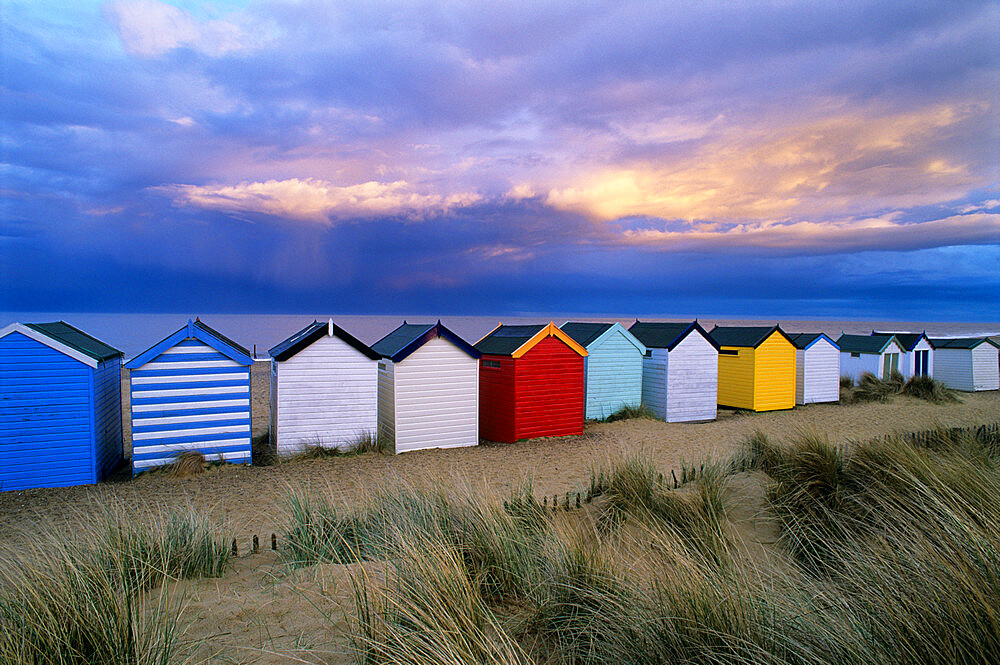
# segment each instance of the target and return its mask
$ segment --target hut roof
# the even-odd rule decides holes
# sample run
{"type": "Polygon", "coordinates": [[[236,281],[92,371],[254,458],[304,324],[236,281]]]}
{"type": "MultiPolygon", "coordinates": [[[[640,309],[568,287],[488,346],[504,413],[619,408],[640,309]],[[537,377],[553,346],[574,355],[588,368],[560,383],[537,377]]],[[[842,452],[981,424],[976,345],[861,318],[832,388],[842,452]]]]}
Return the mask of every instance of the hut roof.
{"type": "Polygon", "coordinates": [[[610,323],[592,322],[566,322],[559,328],[571,337],[582,346],[586,347],[611,328],[614,324],[610,323]]]}
{"type": "Polygon", "coordinates": [[[912,351],[921,339],[928,339],[925,333],[912,333],[900,332],[878,331],[873,330],[872,335],[894,335],[898,343],[907,351],[912,351]]]}
{"type": "Polygon", "coordinates": [[[730,346],[756,348],[776,331],[783,337],[791,343],[790,337],[776,324],[772,327],[760,326],[729,326],[725,327],[717,326],[709,333],[719,346],[730,346]]]}
{"type": "Polygon", "coordinates": [[[678,322],[641,322],[637,320],[629,329],[630,333],[646,346],[652,348],[663,348],[671,350],[693,331],[698,330],[714,346],[718,348],[718,344],[696,320],[688,323],[678,322]]]}
{"type": "Polygon", "coordinates": [[[450,341],[463,351],[472,357],[478,359],[482,354],[462,338],[447,328],[439,321],[435,324],[409,324],[404,321],[400,326],[370,347],[381,357],[390,359],[394,362],[402,361],[428,341],[436,337],[442,337],[450,341]]]}
{"type": "MultiPolygon", "coordinates": [[[[858,335],[854,335],[842,334],[836,342],[842,352],[877,354],[882,353],[889,344],[896,340],[895,336],[890,334],[858,335]]],[[[897,341],[896,343],[901,347],[903,346],[897,341]]]]}
{"type": "Polygon", "coordinates": [[[986,337],[971,337],[969,338],[937,338],[929,339],[930,344],[936,349],[942,348],[957,349],[973,349],[984,343],[987,343],[1000,348],[1000,344],[998,344],[991,339],[986,337]]]}
{"type": "Polygon", "coordinates": [[[189,319],[186,325],[140,354],[130,360],[125,364],[126,368],[135,369],[145,364],[167,349],[188,338],[195,338],[210,346],[234,361],[244,365],[249,365],[253,363],[253,358],[250,351],[197,319],[193,321],[189,319]]]}
{"type": "Polygon", "coordinates": [[[322,337],[328,335],[337,337],[369,358],[377,361],[381,356],[368,346],[335,324],[332,319],[326,322],[315,321],[268,350],[269,355],[277,361],[284,361],[292,357],[322,337]]]}
{"type": "Polygon", "coordinates": [[[823,333],[795,333],[793,334],[789,334],[789,338],[796,347],[798,349],[807,349],[820,339],[824,338],[831,343],[834,347],[839,348],[837,343],[823,333]]]}
{"type": "Polygon", "coordinates": [[[557,337],[575,351],[582,356],[588,356],[588,351],[566,333],[551,322],[545,325],[499,325],[475,344],[475,349],[485,355],[505,355],[517,358],[523,355],[546,337],[551,336],[557,337]]]}
{"type": "Polygon", "coordinates": [[[123,356],[122,352],[115,348],[62,321],[44,323],[25,323],[24,325],[85,355],[98,361],[103,361],[108,359],[123,356]]]}

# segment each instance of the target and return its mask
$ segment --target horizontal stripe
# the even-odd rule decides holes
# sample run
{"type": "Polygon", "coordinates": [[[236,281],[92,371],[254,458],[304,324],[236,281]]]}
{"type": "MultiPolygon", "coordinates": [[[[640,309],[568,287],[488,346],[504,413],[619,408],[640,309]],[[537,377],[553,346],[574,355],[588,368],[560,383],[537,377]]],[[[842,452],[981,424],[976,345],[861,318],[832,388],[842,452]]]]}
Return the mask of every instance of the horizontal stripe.
{"type": "Polygon", "coordinates": [[[204,344],[194,344],[186,345],[182,344],[170,348],[162,352],[161,355],[176,354],[209,353],[218,353],[211,347],[204,344]]]}
{"type": "Polygon", "coordinates": [[[134,426],[150,426],[156,424],[165,424],[200,421],[227,420],[249,417],[249,408],[240,409],[232,407],[223,406],[218,407],[186,409],[182,411],[176,410],[165,413],[161,411],[133,413],[133,420],[134,426]]]}
{"type": "Polygon", "coordinates": [[[157,397],[165,397],[191,395],[229,394],[238,395],[242,393],[249,393],[249,385],[245,384],[241,385],[200,387],[174,388],[162,390],[152,390],[132,391],[132,397],[137,399],[157,397]]]}
{"type": "Polygon", "coordinates": [[[234,366],[235,362],[223,355],[213,351],[206,353],[192,353],[188,354],[180,353],[168,354],[159,356],[145,366],[164,363],[172,367],[185,364],[191,362],[202,362],[211,361],[224,362],[234,366]]]}
{"type": "Polygon", "coordinates": [[[189,361],[185,359],[177,361],[170,360],[164,361],[159,359],[155,362],[150,362],[143,366],[144,369],[152,370],[161,369],[204,368],[227,367],[241,366],[231,360],[226,359],[224,360],[215,359],[211,360],[195,360],[189,361]]]}
{"type": "MultiPolygon", "coordinates": [[[[133,414],[150,412],[201,409],[227,407],[249,407],[250,403],[250,399],[216,399],[209,401],[186,401],[156,402],[139,404],[133,403],[132,408],[133,414]]],[[[176,400],[180,398],[166,398],[172,400],[176,400]]],[[[223,398],[226,396],[219,396],[217,397],[223,398]]]]}
{"type": "Polygon", "coordinates": [[[245,387],[249,386],[249,382],[246,378],[238,380],[230,380],[200,381],[192,383],[176,382],[178,383],[152,383],[140,385],[133,385],[131,388],[131,393],[161,390],[189,390],[205,388],[229,387],[236,388],[241,386],[245,387]]]}
{"type": "Polygon", "coordinates": [[[220,406],[222,401],[234,399],[248,400],[248,396],[244,394],[239,394],[234,397],[230,397],[224,394],[200,395],[185,394],[178,396],[143,398],[133,398],[131,402],[133,406],[140,405],[161,405],[165,408],[173,408],[167,405],[176,403],[181,405],[201,402],[212,403],[205,406],[220,406]]]}
{"type": "Polygon", "coordinates": [[[151,456],[166,452],[174,452],[195,449],[229,449],[243,446],[249,451],[251,444],[250,438],[243,436],[235,439],[216,439],[168,444],[154,444],[138,447],[133,450],[133,455],[140,455],[151,456]]]}
{"type": "Polygon", "coordinates": [[[185,436],[172,436],[161,438],[148,439],[145,443],[135,440],[133,444],[133,450],[137,450],[142,447],[146,446],[179,443],[196,443],[208,440],[225,440],[245,438],[248,436],[248,428],[241,428],[241,431],[221,432],[213,434],[185,432],[185,436]]]}
{"type": "Polygon", "coordinates": [[[161,418],[149,418],[133,422],[133,432],[138,433],[160,432],[164,433],[182,430],[231,426],[249,424],[250,420],[250,413],[245,411],[241,413],[229,414],[217,414],[206,416],[189,416],[185,418],[173,417],[166,417],[161,419],[168,422],[158,422],[161,418]]]}
{"type": "Polygon", "coordinates": [[[199,368],[177,369],[132,370],[130,374],[133,380],[140,377],[144,379],[148,377],[191,376],[205,375],[238,374],[248,376],[248,368],[239,364],[238,366],[197,369],[199,368]]]}
{"type": "Polygon", "coordinates": [[[144,440],[158,440],[162,442],[169,442],[172,438],[185,437],[191,437],[191,440],[196,440],[200,437],[211,435],[227,433],[242,433],[250,431],[249,420],[245,423],[238,423],[198,428],[177,427],[166,430],[133,432],[133,441],[144,440]]]}

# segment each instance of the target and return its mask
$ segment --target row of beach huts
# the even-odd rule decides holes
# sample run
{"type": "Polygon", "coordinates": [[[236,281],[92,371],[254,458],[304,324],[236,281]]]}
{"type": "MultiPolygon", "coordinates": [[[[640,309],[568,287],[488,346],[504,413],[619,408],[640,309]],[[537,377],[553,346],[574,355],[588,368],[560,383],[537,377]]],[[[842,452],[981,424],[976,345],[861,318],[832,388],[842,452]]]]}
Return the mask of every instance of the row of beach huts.
{"type": "MultiPolygon", "coordinates": [[[[931,339],[927,335],[880,332],[831,338],[822,333],[787,334],[779,327],[703,327],[697,322],[635,322],[628,330],[619,323],[568,322],[533,325],[499,325],[473,345],[438,323],[403,324],[370,347],[331,321],[315,321],[270,350],[270,439],[278,455],[292,455],[314,445],[345,448],[374,435],[397,453],[421,449],[472,446],[480,441],[513,442],[525,438],[581,434],[585,420],[605,418],[625,408],[645,407],[655,417],[672,423],[714,420],[719,406],[757,411],[789,409],[798,404],[838,401],[841,374],[857,379],[866,371],[886,379],[891,372],[930,376],[959,391],[998,390],[998,345],[989,338],[931,339]]],[[[123,365],[123,353],[64,322],[12,324],[0,330],[0,491],[98,482],[123,461],[121,369],[129,369],[133,472],[168,464],[184,451],[198,451],[211,460],[251,463],[251,352],[199,320],[192,321],[123,365]]]]}

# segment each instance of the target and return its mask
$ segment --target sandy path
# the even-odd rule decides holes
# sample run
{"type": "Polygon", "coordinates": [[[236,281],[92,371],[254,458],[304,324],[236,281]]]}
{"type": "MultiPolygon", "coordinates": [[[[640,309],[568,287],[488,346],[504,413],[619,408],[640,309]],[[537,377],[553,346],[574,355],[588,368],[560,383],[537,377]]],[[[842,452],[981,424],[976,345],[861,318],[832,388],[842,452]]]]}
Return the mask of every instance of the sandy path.
{"type": "Polygon", "coordinates": [[[30,538],[36,521],[76,522],[79,512],[87,513],[99,505],[116,500],[133,513],[190,505],[200,511],[223,515],[244,544],[256,533],[269,542],[270,532],[278,530],[282,503],[290,487],[300,485],[328,488],[347,507],[377,487],[400,483],[465,482],[503,492],[525,477],[533,477],[536,495],[550,495],[578,489],[588,481],[590,468],[612,453],[641,448],[648,451],[666,473],[683,463],[728,454],[755,428],[782,440],[806,430],[825,432],[835,441],[867,439],[893,431],[914,431],[938,426],[967,426],[1000,420],[1000,392],[965,394],[961,404],[936,405],[902,396],[887,404],[813,405],[780,412],[744,415],[722,410],[718,421],[696,424],[670,424],[647,419],[588,425],[583,436],[523,441],[515,444],[493,444],[463,449],[421,451],[393,457],[371,455],[253,467],[218,467],[194,478],[176,479],[160,472],[87,486],[0,492],[0,547],[15,546],[21,538],[30,538]]]}

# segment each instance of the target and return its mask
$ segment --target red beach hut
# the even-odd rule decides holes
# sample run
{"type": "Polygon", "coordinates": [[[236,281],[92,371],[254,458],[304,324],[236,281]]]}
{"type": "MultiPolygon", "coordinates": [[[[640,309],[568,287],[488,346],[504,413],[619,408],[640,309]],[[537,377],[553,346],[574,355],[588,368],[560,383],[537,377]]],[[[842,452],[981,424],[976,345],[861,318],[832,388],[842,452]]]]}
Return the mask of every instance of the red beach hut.
{"type": "Polygon", "coordinates": [[[500,442],[514,442],[520,439],[544,436],[582,435],[584,415],[584,361],[587,351],[550,321],[548,325],[500,325],[474,345],[482,355],[480,362],[480,434],[484,439],[500,442]]]}

